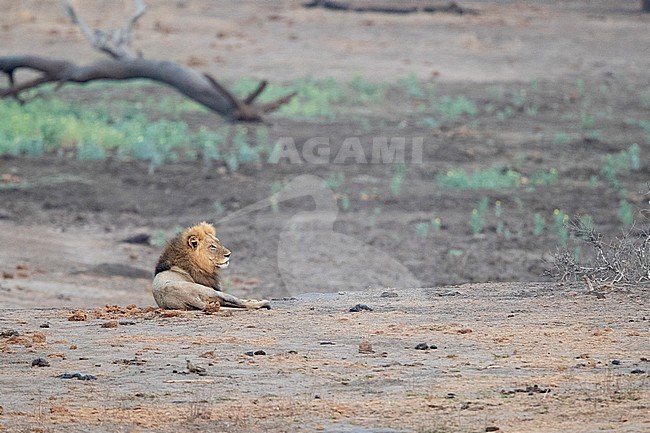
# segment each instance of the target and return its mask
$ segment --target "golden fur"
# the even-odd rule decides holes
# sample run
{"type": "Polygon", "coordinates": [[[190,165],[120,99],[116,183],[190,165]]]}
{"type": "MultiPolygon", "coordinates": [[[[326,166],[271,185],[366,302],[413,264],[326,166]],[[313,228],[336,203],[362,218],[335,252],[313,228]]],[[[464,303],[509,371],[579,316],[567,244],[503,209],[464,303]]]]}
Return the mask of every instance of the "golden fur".
{"type": "Polygon", "coordinates": [[[212,225],[203,222],[186,229],[177,235],[168,242],[160,257],[156,266],[153,287],[154,299],[161,308],[174,309],[213,309],[216,302],[226,307],[243,308],[270,308],[269,302],[265,300],[243,300],[220,291],[219,270],[228,266],[231,252],[221,244],[212,225]]]}

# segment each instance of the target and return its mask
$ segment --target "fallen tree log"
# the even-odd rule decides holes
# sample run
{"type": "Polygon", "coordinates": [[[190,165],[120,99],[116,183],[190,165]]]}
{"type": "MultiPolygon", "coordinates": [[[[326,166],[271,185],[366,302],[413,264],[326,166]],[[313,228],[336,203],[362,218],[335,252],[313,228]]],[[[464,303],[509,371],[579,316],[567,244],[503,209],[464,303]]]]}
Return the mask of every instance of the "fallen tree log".
{"type": "Polygon", "coordinates": [[[132,28],[137,20],[144,14],[146,8],[140,0],[134,0],[136,11],[122,28],[114,31],[109,35],[99,30],[92,31],[77,15],[67,0],[63,3],[73,23],[79,26],[82,33],[93,47],[112,58],[95,62],[85,65],[78,65],[70,61],[30,55],[0,56],[0,71],[8,75],[9,87],[0,89],[0,98],[13,97],[24,103],[19,97],[22,92],[50,83],[56,83],[58,88],[67,83],[84,83],[96,80],[117,80],[146,79],[165,84],[230,121],[261,121],[263,115],[276,109],[290,100],[296,93],[289,94],[274,101],[264,104],[253,104],[265,88],[268,82],[262,81],[254,91],[244,99],[240,99],[230,92],[215,79],[209,75],[170,61],[162,60],[149,60],[133,54],[129,48],[131,39],[132,28]],[[22,83],[16,83],[15,72],[20,69],[26,69],[41,73],[38,77],[22,83]]]}
{"type": "Polygon", "coordinates": [[[452,1],[445,2],[441,1],[426,1],[419,0],[405,1],[383,0],[313,0],[308,3],[304,4],[304,7],[311,8],[319,7],[332,10],[360,12],[388,13],[397,14],[407,14],[421,12],[429,12],[427,13],[441,12],[459,14],[477,14],[474,10],[461,7],[456,2],[452,1]]]}

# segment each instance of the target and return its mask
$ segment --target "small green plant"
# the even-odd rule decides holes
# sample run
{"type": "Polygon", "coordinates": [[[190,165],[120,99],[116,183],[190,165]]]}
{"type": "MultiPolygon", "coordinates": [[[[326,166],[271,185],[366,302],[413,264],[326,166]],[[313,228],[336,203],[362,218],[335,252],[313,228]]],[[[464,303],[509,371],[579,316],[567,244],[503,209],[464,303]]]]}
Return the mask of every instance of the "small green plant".
{"type": "Polygon", "coordinates": [[[428,237],[430,228],[430,224],[427,222],[420,222],[416,224],[415,229],[416,236],[420,238],[424,238],[428,237]]]}
{"type": "Polygon", "coordinates": [[[623,225],[623,226],[627,228],[631,227],[634,222],[634,211],[632,205],[625,199],[621,199],[619,203],[618,216],[619,220],[623,225]]]}
{"type": "Polygon", "coordinates": [[[338,196],[338,200],[343,211],[347,211],[350,207],[350,199],[348,195],[349,194],[339,194],[338,196]]]}
{"type": "Polygon", "coordinates": [[[395,164],[392,169],[392,176],[390,184],[390,191],[393,196],[399,196],[401,191],[402,185],[405,179],[406,175],[406,166],[403,164],[395,164]]]}
{"type": "Polygon", "coordinates": [[[472,210],[472,212],[469,223],[471,232],[475,236],[483,232],[486,222],[485,216],[489,205],[489,200],[487,197],[483,197],[478,204],[477,207],[472,210]]]}
{"type": "Polygon", "coordinates": [[[533,217],[533,235],[538,237],[542,235],[543,234],[546,223],[546,221],[542,215],[538,213],[535,213],[533,217]]]}
{"type": "Polygon", "coordinates": [[[567,244],[569,236],[569,231],[567,225],[569,218],[565,213],[558,209],[553,210],[553,225],[554,231],[559,240],[561,244],[564,248],[567,244]]]}
{"type": "Polygon", "coordinates": [[[213,208],[217,215],[221,215],[225,213],[226,209],[225,208],[221,202],[217,200],[213,204],[213,208]]]}
{"type": "Polygon", "coordinates": [[[331,171],[325,178],[323,182],[323,187],[329,189],[333,191],[337,191],[345,180],[345,174],[341,172],[337,171],[331,171]]]}
{"type": "Polygon", "coordinates": [[[580,216],[577,223],[578,227],[578,232],[583,234],[586,233],[593,231],[594,227],[593,222],[593,218],[589,215],[584,215],[580,216]]]}
{"type": "Polygon", "coordinates": [[[441,218],[437,217],[431,220],[431,224],[432,228],[436,231],[440,231],[440,230],[442,226],[442,222],[441,218]]]}
{"type": "Polygon", "coordinates": [[[479,170],[469,174],[462,170],[449,170],[444,174],[437,175],[435,179],[436,184],[445,188],[472,189],[494,189],[513,188],[519,186],[521,182],[521,175],[517,172],[513,170],[499,167],[493,167],[485,170],[479,170]]]}
{"type": "Polygon", "coordinates": [[[271,193],[270,200],[272,213],[277,214],[279,211],[279,194],[283,186],[281,182],[276,180],[272,182],[271,187],[271,193]]]}
{"type": "Polygon", "coordinates": [[[444,117],[450,120],[455,120],[464,115],[472,116],[476,116],[478,110],[475,103],[466,98],[463,94],[454,98],[452,97],[446,96],[440,99],[437,104],[437,109],[442,115],[444,117]]]}

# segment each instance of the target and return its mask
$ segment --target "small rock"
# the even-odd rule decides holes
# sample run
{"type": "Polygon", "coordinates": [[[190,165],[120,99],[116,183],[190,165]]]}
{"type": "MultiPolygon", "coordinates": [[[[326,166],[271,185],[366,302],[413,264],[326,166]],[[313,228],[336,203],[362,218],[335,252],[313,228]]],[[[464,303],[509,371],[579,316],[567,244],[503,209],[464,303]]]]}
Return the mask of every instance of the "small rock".
{"type": "Polygon", "coordinates": [[[127,320],[122,320],[118,322],[120,324],[118,325],[129,326],[137,324],[133,321],[127,320]]]}
{"type": "Polygon", "coordinates": [[[72,312],[72,314],[68,317],[68,321],[86,321],[88,318],[88,314],[85,312],[81,310],[76,310],[72,312]]]}
{"type": "Polygon", "coordinates": [[[416,351],[417,350],[427,350],[429,349],[429,345],[426,343],[420,343],[415,346],[416,351]]]}
{"type": "Polygon", "coordinates": [[[192,364],[190,360],[188,358],[186,361],[187,368],[190,373],[195,373],[201,376],[203,376],[207,375],[206,369],[202,367],[192,364]]]}
{"type": "Polygon", "coordinates": [[[82,374],[78,372],[74,373],[64,373],[60,375],[56,376],[59,378],[66,379],[71,379],[75,378],[79,380],[96,380],[97,378],[96,376],[88,374],[82,374]]]}
{"type": "Polygon", "coordinates": [[[474,332],[469,328],[464,328],[457,331],[460,334],[466,334],[474,332]]]}
{"type": "Polygon", "coordinates": [[[46,322],[44,323],[43,323],[40,325],[38,326],[41,328],[50,328],[50,324],[46,322]]]}
{"type": "Polygon", "coordinates": [[[348,310],[350,311],[348,312],[354,312],[369,311],[373,311],[373,309],[368,306],[364,304],[357,304],[348,310]]]}
{"type": "Polygon", "coordinates": [[[117,320],[110,320],[105,322],[100,326],[103,328],[116,328],[118,327],[118,323],[117,320]]]}
{"type": "Polygon", "coordinates": [[[266,355],[266,352],[263,350],[258,350],[254,352],[253,355],[266,355]]]}
{"type": "Polygon", "coordinates": [[[369,354],[374,353],[374,351],[372,345],[369,341],[366,340],[359,343],[359,353],[364,354],[369,354]]]}
{"type": "Polygon", "coordinates": [[[496,426],[488,426],[485,428],[485,432],[493,432],[500,431],[500,428],[496,426]]]}
{"type": "Polygon", "coordinates": [[[380,296],[382,298],[395,298],[399,296],[396,292],[386,291],[384,292],[382,292],[380,296]]]}
{"type": "Polygon", "coordinates": [[[329,341],[320,341],[319,344],[322,345],[335,345],[335,342],[329,341]]]}
{"type": "Polygon", "coordinates": [[[43,333],[39,332],[35,332],[32,336],[32,339],[33,343],[37,344],[41,344],[45,343],[46,339],[46,337],[43,333]]]}
{"type": "Polygon", "coordinates": [[[446,394],[446,398],[451,399],[455,398],[456,396],[456,394],[452,392],[450,392],[446,394]]]}
{"type": "Polygon", "coordinates": [[[40,367],[49,367],[50,365],[50,363],[45,359],[41,357],[40,357],[33,360],[31,365],[32,365],[33,368],[35,366],[40,367]]]}
{"type": "Polygon", "coordinates": [[[645,374],[645,371],[640,369],[635,369],[630,372],[632,374],[645,374]]]}
{"type": "Polygon", "coordinates": [[[611,361],[611,364],[614,365],[621,365],[621,361],[617,359],[615,359],[611,361]]]}
{"type": "Polygon", "coordinates": [[[286,353],[293,355],[297,354],[299,353],[295,350],[290,350],[286,353]]]}
{"type": "Polygon", "coordinates": [[[211,351],[208,351],[203,353],[198,357],[204,358],[208,358],[212,359],[216,358],[215,353],[212,349],[211,351]]]}
{"type": "Polygon", "coordinates": [[[15,337],[19,336],[19,332],[13,329],[10,329],[0,332],[0,337],[5,338],[15,337]]]}

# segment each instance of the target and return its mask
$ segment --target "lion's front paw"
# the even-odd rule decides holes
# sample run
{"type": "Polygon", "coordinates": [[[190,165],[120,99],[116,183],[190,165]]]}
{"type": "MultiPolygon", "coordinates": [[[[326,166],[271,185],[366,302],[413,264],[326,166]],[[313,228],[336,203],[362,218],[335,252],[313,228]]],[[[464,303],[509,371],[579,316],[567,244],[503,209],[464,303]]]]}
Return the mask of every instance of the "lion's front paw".
{"type": "Polygon", "coordinates": [[[271,309],[270,301],[266,300],[246,300],[247,308],[252,309],[271,309]]]}

